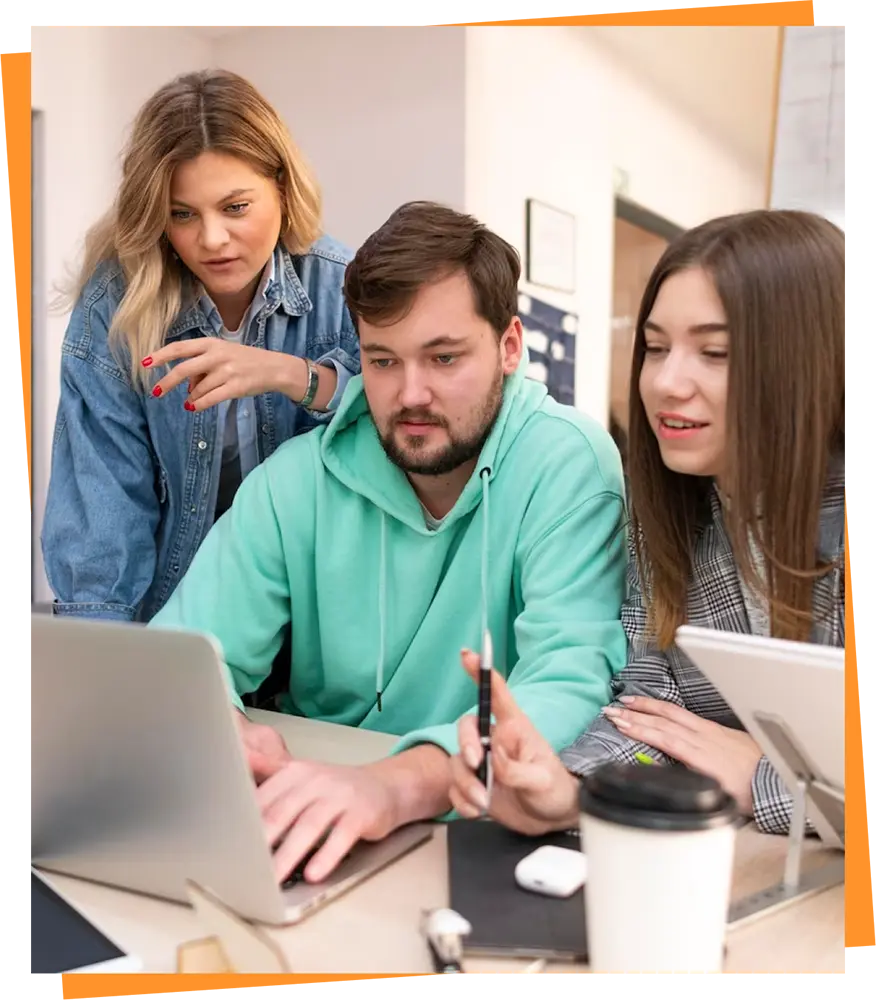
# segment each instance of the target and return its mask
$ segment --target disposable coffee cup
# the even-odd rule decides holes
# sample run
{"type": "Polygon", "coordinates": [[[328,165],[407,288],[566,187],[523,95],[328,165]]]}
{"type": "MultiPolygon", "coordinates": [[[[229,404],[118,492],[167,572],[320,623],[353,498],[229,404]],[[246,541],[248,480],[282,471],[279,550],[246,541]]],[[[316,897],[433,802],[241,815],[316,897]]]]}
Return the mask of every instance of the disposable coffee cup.
{"type": "Polygon", "coordinates": [[[595,972],[718,972],[722,971],[738,814],[735,801],[712,779],[679,766],[649,766],[607,764],[583,779],[581,787],[580,833],[587,858],[586,915],[590,969],[595,972]]]}

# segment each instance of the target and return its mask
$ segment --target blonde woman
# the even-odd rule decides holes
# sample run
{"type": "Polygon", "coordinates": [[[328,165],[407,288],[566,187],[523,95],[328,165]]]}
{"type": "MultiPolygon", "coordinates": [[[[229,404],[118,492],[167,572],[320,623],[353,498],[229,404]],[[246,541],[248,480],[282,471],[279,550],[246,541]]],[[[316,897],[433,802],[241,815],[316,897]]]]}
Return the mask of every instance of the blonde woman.
{"type": "Polygon", "coordinates": [[[342,285],[349,251],[320,234],[320,195],[277,113],[246,80],[227,72],[200,72],[179,77],[150,97],[135,120],[114,205],[89,233],[63,349],[61,390],[42,543],[56,613],[108,619],[148,621],[166,602],[214,521],[228,508],[242,479],[286,440],[332,417],[349,378],[360,370],[357,336],[343,300],[342,285]]]}

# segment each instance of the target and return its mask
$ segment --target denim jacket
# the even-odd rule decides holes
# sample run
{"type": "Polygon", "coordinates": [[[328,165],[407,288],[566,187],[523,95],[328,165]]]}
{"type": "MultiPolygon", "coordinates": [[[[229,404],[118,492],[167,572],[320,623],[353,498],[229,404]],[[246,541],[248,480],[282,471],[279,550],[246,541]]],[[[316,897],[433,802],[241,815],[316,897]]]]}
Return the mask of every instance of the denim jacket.
{"type": "MultiPolygon", "coordinates": [[[[214,406],[196,414],[184,410],[185,382],[157,400],[133,384],[127,366],[110,349],[107,330],[124,293],[124,277],[117,262],[100,265],[75,305],[62,348],[61,393],[54,435],[51,474],[42,537],[46,576],[55,595],[54,613],[109,619],[148,621],[163,607],[213,523],[221,465],[223,408],[214,406]]],[[[281,244],[275,252],[272,279],[264,290],[265,300],[243,336],[245,344],[300,356],[337,369],[338,385],[326,414],[311,413],[280,393],[268,392],[253,399],[258,459],[263,462],[283,442],[331,418],[351,376],[360,372],[358,339],[342,295],[343,276],[351,255],[346,247],[322,237],[303,255],[292,256],[281,244]]],[[[201,300],[191,300],[168,330],[165,343],[218,334],[201,300]]]]}

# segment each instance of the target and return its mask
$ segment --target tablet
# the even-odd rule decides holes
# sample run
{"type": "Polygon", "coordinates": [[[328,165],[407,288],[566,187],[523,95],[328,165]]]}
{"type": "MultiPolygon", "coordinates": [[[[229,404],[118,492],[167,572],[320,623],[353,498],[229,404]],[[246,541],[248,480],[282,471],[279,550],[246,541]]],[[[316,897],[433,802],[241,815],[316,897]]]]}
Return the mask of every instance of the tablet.
{"type": "Polygon", "coordinates": [[[54,974],[80,972],[135,972],[141,969],[141,961],[127,953],[95,926],[52,887],[39,872],[32,868],[31,937],[31,972],[54,974]]]}
{"type": "Polygon", "coordinates": [[[844,847],[845,650],[840,648],[685,626],[677,630],[676,644],[713,684],[766,755],[790,790],[802,772],[832,791],[826,795],[816,787],[810,797],[808,818],[823,841],[831,847],[844,847]]]}
{"type": "Polygon", "coordinates": [[[577,831],[562,832],[534,838],[517,834],[490,820],[458,820],[448,823],[449,906],[469,922],[472,929],[464,941],[465,954],[502,957],[541,958],[569,962],[587,961],[584,888],[567,898],[550,897],[525,890],[516,883],[515,874],[516,865],[539,847],[548,845],[581,850],[580,838],[577,831]]]}

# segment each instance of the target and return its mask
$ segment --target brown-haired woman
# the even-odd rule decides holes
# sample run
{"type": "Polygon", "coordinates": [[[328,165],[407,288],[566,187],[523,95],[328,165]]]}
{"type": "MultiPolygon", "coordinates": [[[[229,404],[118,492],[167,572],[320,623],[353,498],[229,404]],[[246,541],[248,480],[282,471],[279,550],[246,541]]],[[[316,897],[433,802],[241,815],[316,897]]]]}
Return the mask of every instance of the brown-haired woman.
{"type": "MultiPolygon", "coordinates": [[[[844,643],[844,236],[822,217],[791,211],[758,211],[714,220],[682,235],[668,247],[647,284],[637,324],[632,368],[628,467],[631,511],[629,593],[622,616],[629,643],[628,664],[613,682],[615,700],[574,745],[555,757],[495,677],[494,783],[489,813],[513,828],[533,834],[574,824],[578,806],[576,778],[609,760],[632,762],[642,752],[662,762],[679,762],[716,778],[764,832],[788,832],[792,799],[773,768],[712,685],[674,645],[675,630],[683,624],[843,647],[844,643]]],[[[462,815],[475,815],[486,799],[472,772],[481,754],[475,727],[468,718],[460,726],[460,757],[454,759],[454,804],[462,815]]],[[[473,673],[479,662],[471,655],[464,666],[473,673]]]]}
{"type": "Polygon", "coordinates": [[[189,73],[170,82],[147,100],[135,119],[114,204],[86,237],[84,264],[70,298],[74,305],[63,346],[62,382],[42,543],[48,580],[56,596],[54,613],[98,618],[149,620],[165,603],[215,519],[228,509],[242,479],[284,441],[332,417],[349,378],[360,370],[358,340],[343,298],[343,277],[351,252],[320,234],[321,199],[315,182],[275,110],[249,82],[230,72],[189,73]]]}

